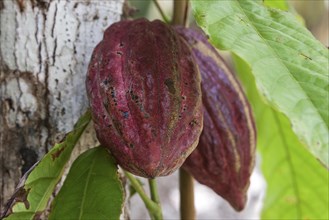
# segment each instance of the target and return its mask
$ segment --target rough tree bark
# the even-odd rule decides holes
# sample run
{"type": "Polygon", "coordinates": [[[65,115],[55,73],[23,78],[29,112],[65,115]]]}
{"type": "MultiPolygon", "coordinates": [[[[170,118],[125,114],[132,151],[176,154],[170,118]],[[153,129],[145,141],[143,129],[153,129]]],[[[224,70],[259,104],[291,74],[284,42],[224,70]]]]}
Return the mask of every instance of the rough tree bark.
{"type": "MultiPolygon", "coordinates": [[[[14,191],[14,189],[23,173],[29,169],[62,135],[71,130],[75,122],[88,106],[86,98],[84,79],[92,50],[101,39],[103,32],[107,26],[120,19],[122,10],[123,0],[92,1],[88,0],[71,1],[53,0],[7,0],[0,2],[0,127],[0,204],[2,212],[4,204],[14,191]]],[[[95,140],[92,135],[83,140],[86,144],[93,144],[95,140]]]]}

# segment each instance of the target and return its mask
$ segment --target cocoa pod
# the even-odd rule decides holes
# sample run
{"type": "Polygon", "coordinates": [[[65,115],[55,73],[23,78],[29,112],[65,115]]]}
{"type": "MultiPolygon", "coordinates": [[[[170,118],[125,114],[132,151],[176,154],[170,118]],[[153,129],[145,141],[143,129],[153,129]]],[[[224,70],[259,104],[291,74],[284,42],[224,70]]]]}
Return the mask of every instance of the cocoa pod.
{"type": "Polygon", "coordinates": [[[152,178],[170,174],[183,164],[188,155],[194,150],[197,145],[203,124],[203,119],[200,74],[189,46],[175,31],[172,27],[158,20],[150,22],[144,18],[132,21],[121,21],[113,24],[105,31],[103,39],[94,50],[88,69],[86,85],[95,128],[98,139],[102,145],[110,150],[119,165],[131,173],[144,177],[152,178]]]}
{"type": "Polygon", "coordinates": [[[221,57],[208,41],[204,34],[195,30],[178,27],[176,29],[190,45],[195,56],[201,73],[202,81],[202,95],[204,110],[204,126],[199,143],[196,149],[187,159],[183,166],[196,180],[212,189],[218,194],[229,202],[233,208],[239,211],[244,208],[246,201],[246,195],[249,184],[249,179],[254,166],[256,139],[256,131],[251,109],[241,86],[233,74],[226,65],[221,57]]]}

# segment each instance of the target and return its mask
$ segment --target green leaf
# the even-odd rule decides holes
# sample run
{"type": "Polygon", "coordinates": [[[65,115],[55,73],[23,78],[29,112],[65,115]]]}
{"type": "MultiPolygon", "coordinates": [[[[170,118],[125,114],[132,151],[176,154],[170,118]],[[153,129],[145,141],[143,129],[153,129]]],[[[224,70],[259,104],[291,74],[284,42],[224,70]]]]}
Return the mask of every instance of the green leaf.
{"type": "Polygon", "coordinates": [[[87,219],[119,219],[124,201],[124,195],[122,183],[117,173],[118,169],[111,155],[102,147],[97,147],[87,151],[78,157],[74,162],[60,191],[53,202],[49,219],[72,219],[76,220],[87,219]]]}
{"type": "Polygon", "coordinates": [[[210,37],[211,42],[218,48],[231,51],[243,59],[250,67],[257,83],[257,87],[274,108],[285,114],[291,122],[293,130],[313,155],[319,159],[325,166],[329,166],[329,142],[328,138],[329,132],[329,100],[328,96],[329,84],[328,62],[329,56],[328,50],[320,43],[312,35],[292,14],[275,9],[265,7],[260,0],[233,0],[211,1],[192,0],[192,7],[197,22],[210,37]]]}
{"type": "MultiPolygon", "coordinates": [[[[63,141],[57,144],[44,156],[42,160],[31,169],[27,175],[27,180],[20,185],[12,199],[12,211],[10,211],[9,216],[5,218],[6,220],[13,219],[34,219],[44,211],[47,205],[48,201],[63,173],[65,166],[69,159],[72,151],[78,140],[91,119],[90,111],[87,111],[79,120],[75,126],[73,131],[67,134],[63,141]]],[[[24,181],[24,178],[20,181],[24,181]]]]}
{"type": "Polygon", "coordinates": [[[295,9],[291,4],[291,3],[289,4],[287,0],[264,0],[263,2],[265,6],[272,8],[274,8],[279,9],[284,11],[288,11],[293,14],[300,23],[304,26],[305,26],[305,22],[302,16],[299,15],[295,9]]]}
{"type": "Polygon", "coordinates": [[[289,10],[289,6],[286,0],[264,0],[263,2],[265,6],[279,9],[287,11],[289,10]]]}
{"type": "Polygon", "coordinates": [[[262,170],[267,182],[267,192],[263,206],[262,217],[264,219],[329,219],[328,206],[329,208],[329,191],[328,187],[329,181],[329,173],[303,146],[292,131],[288,120],[283,114],[276,111],[268,105],[264,103],[257,91],[254,79],[249,68],[241,59],[235,58],[236,65],[240,78],[245,86],[248,98],[250,101],[254,110],[258,132],[258,142],[257,147],[261,154],[262,158],[262,170]]]}

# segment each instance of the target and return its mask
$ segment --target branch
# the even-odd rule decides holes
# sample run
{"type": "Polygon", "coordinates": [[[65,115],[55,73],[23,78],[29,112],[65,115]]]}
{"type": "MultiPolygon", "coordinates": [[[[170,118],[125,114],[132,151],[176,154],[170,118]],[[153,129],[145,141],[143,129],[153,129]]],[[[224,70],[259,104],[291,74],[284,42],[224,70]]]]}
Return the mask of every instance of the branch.
{"type": "Polygon", "coordinates": [[[188,0],[174,0],[174,10],[172,22],[173,25],[181,25],[186,26],[187,17],[188,11],[188,0]]]}
{"type": "Polygon", "coordinates": [[[181,219],[184,220],[194,220],[196,219],[195,215],[194,198],[194,181],[192,176],[187,172],[181,168],[179,172],[179,177],[180,197],[180,209],[181,219]]]}

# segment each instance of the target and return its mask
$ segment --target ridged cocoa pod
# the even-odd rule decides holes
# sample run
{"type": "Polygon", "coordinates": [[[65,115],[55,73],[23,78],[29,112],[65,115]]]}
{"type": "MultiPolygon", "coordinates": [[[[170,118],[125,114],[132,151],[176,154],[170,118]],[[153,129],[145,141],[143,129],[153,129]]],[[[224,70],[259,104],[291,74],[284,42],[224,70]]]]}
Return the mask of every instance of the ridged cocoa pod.
{"type": "Polygon", "coordinates": [[[105,31],[103,40],[95,48],[90,62],[87,76],[86,85],[97,136],[101,144],[109,149],[119,164],[126,170],[137,175],[150,178],[167,175],[179,168],[197,145],[203,124],[203,119],[200,75],[190,48],[186,42],[178,35],[172,27],[158,20],[149,23],[145,18],[132,21],[123,21],[113,24],[105,31]]]}
{"type": "Polygon", "coordinates": [[[195,30],[178,27],[176,29],[185,39],[189,43],[196,58],[201,73],[202,81],[202,89],[204,112],[204,126],[199,143],[196,149],[187,159],[183,166],[193,177],[201,183],[206,185],[229,202],[233,208],[239,211],[244,208],[246,201],[246,195],[249,184],[249,179],[254,166],[256,138],[256,131],[251,109],[249,104],[239,83],[233,74],[228,68],[221,57],[208,41],[204,34],[195,30]]]}

